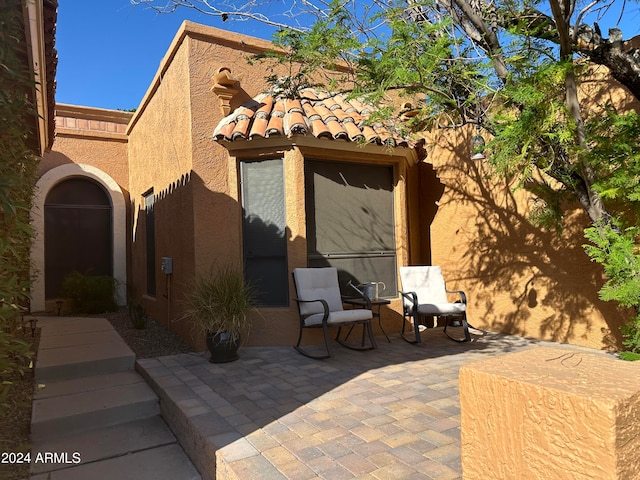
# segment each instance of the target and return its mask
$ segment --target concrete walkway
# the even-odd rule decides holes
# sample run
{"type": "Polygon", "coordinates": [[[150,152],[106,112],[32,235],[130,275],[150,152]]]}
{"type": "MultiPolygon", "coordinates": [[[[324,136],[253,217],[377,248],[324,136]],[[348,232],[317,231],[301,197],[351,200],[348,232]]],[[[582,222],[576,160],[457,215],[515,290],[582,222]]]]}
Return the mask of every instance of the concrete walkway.
{"type": "Polygon", "coordinates": [[[107,320],[98,318],[56,317],[38,317],[38,326],[42,328],[35,373],[36,383],[41,385],[34,397],[32,415],[31,436],[33,443],[31,453],[31,480],[132,479],[197,480],[200,476],[161,417],[157,396],[134,370],[135,356],[107,320]]]}
{"type": "Polygon", "coordinates": [[[138,368],[160,397],[162,414],[204,479],[287,479],[292,480],[391,479],[395,480],[424,479],[444,480],[461,478],[458,379],[459,366],[478,360],[539,345],[559,345],[494,334],[475,338],[473,343],[458,344],[446,338],[440,328],[424,332],[422,345],[409,345],[398,336],[391,336],[391,342],[378,341],[379,350],[358,352],[336,347],[335,358],[319,361],[306,358],[289,347],[249,347],[241,349],[241,360],[226,364],[211,364],[204,356],[185,354],[138,361],[138,368]]]}

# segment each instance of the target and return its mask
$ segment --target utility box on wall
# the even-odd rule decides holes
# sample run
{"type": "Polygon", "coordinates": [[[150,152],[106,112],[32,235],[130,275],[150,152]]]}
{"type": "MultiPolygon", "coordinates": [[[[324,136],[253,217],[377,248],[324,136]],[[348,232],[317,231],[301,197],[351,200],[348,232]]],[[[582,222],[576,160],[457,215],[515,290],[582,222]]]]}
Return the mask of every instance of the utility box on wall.
{"type": "Polygon", "coordinates": [[[168,275],[173,273],[172,258],[170,257],[162,257],[161,260],[161,270],[164,274],[168,275]]]}

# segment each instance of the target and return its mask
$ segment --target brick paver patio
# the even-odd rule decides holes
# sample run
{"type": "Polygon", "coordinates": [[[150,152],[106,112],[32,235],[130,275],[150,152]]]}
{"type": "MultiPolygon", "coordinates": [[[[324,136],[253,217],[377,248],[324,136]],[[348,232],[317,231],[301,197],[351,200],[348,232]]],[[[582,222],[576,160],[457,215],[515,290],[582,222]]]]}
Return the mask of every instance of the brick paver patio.
{"type": "Polygon", "coordinates": [[[164,416],[203,477],[248,479],[335,480],[359,478],[404,480],[413,479],[431,479],[444,480],[461,478],[458,373],[460,365],[545,343],[491,333],[474,338],[474,342],[458,344],[446,338],[440,328],[424,332],[422,345],[410,345],[397,336],[391,336],[392,343],[379,337],[377,351],[357,352],[336,346],[334,358],[319,361],[306,358],[289,347],[246,347],[241,350],[241,360],[226,364],[210,364],[205,356],[186,354],[138,361],[139,369],[159,394],[164,416]]]}

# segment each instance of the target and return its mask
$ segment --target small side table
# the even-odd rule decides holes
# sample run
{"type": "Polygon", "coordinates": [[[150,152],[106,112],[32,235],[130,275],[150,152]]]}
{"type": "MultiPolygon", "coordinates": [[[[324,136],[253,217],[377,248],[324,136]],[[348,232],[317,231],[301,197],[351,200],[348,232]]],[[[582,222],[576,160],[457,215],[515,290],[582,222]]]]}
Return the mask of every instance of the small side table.
{"type": "MultiPolygon", "coordinates": [[[[392,302],[386,299],[379,298],[377,299],[371,299],[372,313],[374,318],[377,317],[378,319],[380,329],[387,339],[389,343],[391,343],[389,338],[381,324],[381,319],[380,310],[382,305],[388,305],[392,302]]],[[[366,300],[362,298],[355,297],[351,298],[344,298],[343,302],[350,305],[365,308],[367,304],[366,300]]]]}

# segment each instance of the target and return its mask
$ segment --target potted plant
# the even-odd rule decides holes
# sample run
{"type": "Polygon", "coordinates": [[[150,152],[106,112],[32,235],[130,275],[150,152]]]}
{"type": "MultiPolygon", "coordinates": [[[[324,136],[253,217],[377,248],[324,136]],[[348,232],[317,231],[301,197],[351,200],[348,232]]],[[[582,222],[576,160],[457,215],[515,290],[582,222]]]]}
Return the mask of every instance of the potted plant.
{"type": "Polygon", "coordinates": [[[184,317],[191,319],[196,333],[200,335],[205,335],[207,346],[211,354],[210,361],[214,363],[221,363],[233,361],[238,358],[238,349],[250,331],[250,321],[247,314],[254,309],[255,299],[255,291],[245,280],[242,268],[235,264],[227,262],[217,265],[204,274],[198,275],[190,286],[186,299],[186,309],[184,317]]]}

